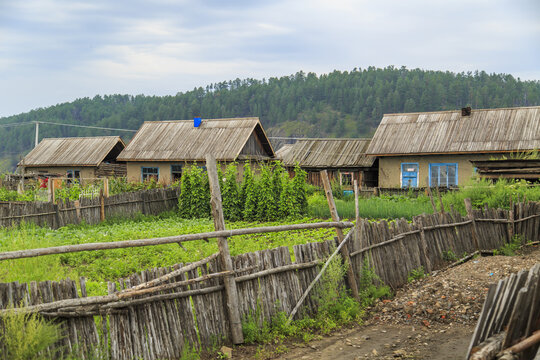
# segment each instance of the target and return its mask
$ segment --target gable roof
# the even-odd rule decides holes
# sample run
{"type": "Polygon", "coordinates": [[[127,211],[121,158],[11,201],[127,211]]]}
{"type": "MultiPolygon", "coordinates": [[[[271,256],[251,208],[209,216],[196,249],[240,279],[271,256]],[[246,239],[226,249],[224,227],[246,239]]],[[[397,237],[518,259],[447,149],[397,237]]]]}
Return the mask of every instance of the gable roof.
{"type": "Polygon", "coordinates": [[[42,166],[46,167],[53,166],[98,166],[117,145],[124,149],[125,144],[119,136],[103,136],[101,137],[82,137],[60,138],[45,138],[32,150],[25,157],[18,165],[28,167],[35,167],[42,166]]]}
{"type": "Polygon", "coordinates": [[[257,117],[252,118],[212,119],[203,119],[201,125],[195,128],[193,120],[159,121],[145,122],[128,145],[119,156],[117,160],[126,161],[198,161],[205,160],[207,154],[212,153],[218,161],[233,161],[237,159],[251,136],[255,132],[257,138],[269,159],[274,157],[274,151],[257,117]]]}
{"type": "Polygon", "coordinates": [[[301,167],[312,168],[321,168],[370,167],[373,165],[375,158],[365,154],[371,139],[299,139],[287,152],[283,154],[283,161],[286,166],[294,166],[297,162],[301,167]]]}
{"type": "Polygon", "coordinates": [[[367,151],[371,155],[425,154],[505,152],[524,150],[531,150],[540,147],[540,106],[528,107],[473,110],[470,116],[462,116],[461,110],[419,113],[395,114],[388,114],[384,116],[367,151]]]}

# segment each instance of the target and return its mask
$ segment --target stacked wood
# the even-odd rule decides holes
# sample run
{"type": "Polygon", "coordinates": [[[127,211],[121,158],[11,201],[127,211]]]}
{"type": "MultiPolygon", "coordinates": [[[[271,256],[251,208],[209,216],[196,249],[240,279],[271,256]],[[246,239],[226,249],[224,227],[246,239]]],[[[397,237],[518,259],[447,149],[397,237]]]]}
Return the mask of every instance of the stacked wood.
{"type": "Polygon", "coordinates": [[[524,270],[505,279],[500,280],[497,284],[490,287],[487,294],[482,311],[469,346],[468,358],[485,360],[503,358],[507,358],[506,353],[517,359],[532,359],[540,348],[540,262],[528,271],[524,270]]]}

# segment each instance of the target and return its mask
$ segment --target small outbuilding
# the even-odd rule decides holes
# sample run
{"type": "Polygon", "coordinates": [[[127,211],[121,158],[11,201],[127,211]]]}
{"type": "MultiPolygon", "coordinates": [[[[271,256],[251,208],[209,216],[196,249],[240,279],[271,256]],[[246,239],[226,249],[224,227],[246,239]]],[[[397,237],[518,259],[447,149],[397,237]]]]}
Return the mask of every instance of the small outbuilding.
{"type": "Polygon", "coordinates": [[[451,187],[463,184],[474,174],[475,168],[470,161],[483,161],[510,153],[528,151],[540,148],[540,106],[528,107],[474,110],[469,107],[460,110],[418,113],[394,114],[385,114],[375,133],[367,152],[368,155],[377,156],[379,160],[379,187],[385,188],[400,187],[451,187]]]}
{"type": "MultiPolygon", "coordinates": [[[[220,162],[224,164],[236,161],[250,161],[255,162],[272,160],[275,156],[274,151],[266,134],[258,118],[207,119],[158,121],[145,122],[128,145],[119,156],[118,160],[127,162],[127,181],[137,182],[146,181],[152,179],[164,184],[169,184],[180,179],[183,167],[190,164],[198,164],[204,167],[207,154],[211,154],[220,162]]],[[[240,170],[243,165],[239,163],[240,170]]]]}
{"type": "Polygon", "coordinates": [[[82,179],[90,179],[111,176],[125,176],[126,172],[125,164],[119,163],[117,157],[126,145],[119,136],[104,136],[100,137],[45,138],[18,163],[19,172],[26,174],[31,174],[82,179]]]}
{"type": "Polygon", "coordinates": [[[327,170],[330,181],[338,181],[347,190],[352,189],[353,180],[357,180],[359,186],[366,187],[377,187],[377,163],[375,157],[366,155],[366,151],[370,143],[371,139],[352,139],[329,138],[325,139],[300,139],[289,148],[282,151],[282,160],[285,166],[291,171],[297,163],[308,175],[308,182],[317,186],[322,186],[322,181],[320,175],[320,170],[327,170]]]}
{"type": "Polygon", "coordinates": [[[471,161],[476,170],[477,177],[488,179],[521,179],[538,182],[540,181],[540,159],[536,158],[526,159],[512,158],[510,159],[496,159],[477,161],[471,161]]]}

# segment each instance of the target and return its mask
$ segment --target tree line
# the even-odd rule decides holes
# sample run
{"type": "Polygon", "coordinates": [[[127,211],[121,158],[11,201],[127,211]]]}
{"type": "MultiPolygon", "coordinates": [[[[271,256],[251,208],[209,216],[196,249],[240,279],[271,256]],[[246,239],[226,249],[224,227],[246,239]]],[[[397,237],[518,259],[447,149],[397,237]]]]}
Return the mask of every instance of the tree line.
{"type": "MultiPolygon", "coordinates": [[[[540,105],[540,81],[522,81],[508,74],[489,74],[483,71],[460,73],[401,68],[390,66],[385,68],[354,69],[350,71],[336,71],[320,75],[300,71],[293,75],[259,80],[250,78],[225,81],[168,96],[122,95],[109,95],[78,99],[72,102],[60,104],[0,119],[0,124],[40,121],[119,128],[138,129],[144,121],[190,119],[196,116],[207,118],[258,116],[271,136],[319,137],[364,137],[372,134],[385,113],[447,110],[470,106],[474,108],[490,108],[540,105]]],[[[0,128],[0,159],[8,159],[7,166],[12,166],[34,146],[33,128],[27,126],[0,128]]],[[[74,136],[120,135],[127,141],[133,134],[99,130],[45,125],[40,125],[40,138],[74,136]]]]}

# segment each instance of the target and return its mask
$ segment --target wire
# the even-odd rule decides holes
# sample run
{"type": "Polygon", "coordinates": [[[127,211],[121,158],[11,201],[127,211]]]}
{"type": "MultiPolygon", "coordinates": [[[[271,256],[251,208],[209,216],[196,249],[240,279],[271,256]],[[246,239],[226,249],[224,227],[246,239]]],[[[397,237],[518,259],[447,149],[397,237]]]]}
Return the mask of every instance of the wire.
{"type": "Polygon", "coordinates": [[[76,127],[83,128],[99,129],[104,130],[126,131],[131,132],[137,132],[137,130],[127,129],[113,128],[103,127],[91,126],[83,125],[79,125],[63,123],[58,123],[42,121],[39,121],[36,123],[64,126],[76,127]]]}
{"type": "Polygon", "coordinates": [[[25,125],[33,124],[33,122],[26,122],[24,123],[18,123],[4,124],[0,124],[0,126],[1,128],[10,127],[24,126],[25,125]]]}

